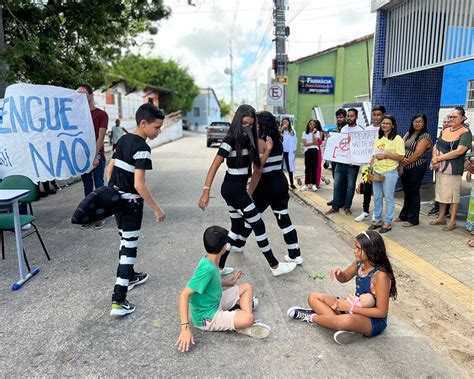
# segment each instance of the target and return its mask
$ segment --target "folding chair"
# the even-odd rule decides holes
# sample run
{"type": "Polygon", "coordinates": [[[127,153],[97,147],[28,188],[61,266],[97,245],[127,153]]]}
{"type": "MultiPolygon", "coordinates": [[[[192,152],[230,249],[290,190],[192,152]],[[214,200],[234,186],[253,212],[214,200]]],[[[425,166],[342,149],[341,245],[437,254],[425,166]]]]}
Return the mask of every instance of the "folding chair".
{"type": "MultiPolygon", "coordinates": [[[[28,203],[31,215],[20,215],[20,226],[22,227],[28,224],[32,225],[33,230],[22,234],[23,239],[35,233],[36,233],[48,260],[51,259],[37,227],[34,223],[36,219],[33,215],[33,211],[31,203],[36,199],[36,188],[34,183],[27,177],[19,175],[13,175],[3,179],[0,183],[0,189],[7,189],[11,190],[20,189],[27,189],[30,191],[28,196],[21,200],[22,203],[28,203]]],[[[15,232],[14,225],[14,217],[13,213],[0,213],[0,238],[2,245],[2,259],[5,259],[4,231],[15,232]]],[[[25,250],[23,250],[26,265],[29,271],[31,270],[27,259],[25,250]]]]}

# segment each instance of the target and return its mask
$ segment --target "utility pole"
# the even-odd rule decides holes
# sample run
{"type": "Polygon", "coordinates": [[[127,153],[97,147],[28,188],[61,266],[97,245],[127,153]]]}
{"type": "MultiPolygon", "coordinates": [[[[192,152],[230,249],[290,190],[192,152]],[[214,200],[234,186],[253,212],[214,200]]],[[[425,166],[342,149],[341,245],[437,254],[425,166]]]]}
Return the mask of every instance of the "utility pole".
{"type": "MultiPolygon", "coordinates": [[[[289,34],[289,28],[285,24],[285,15],[286,9],[285,4],[286,0],[274,0],[274,6],[275,4],[273,15],[274,15],[275,37],[276,50],[275,67],[276,78],[281,77],[287,78],[288,72],[288,66],[287,68],[288,59],[286,52],[286,39],[289,34]]],[[[286,85],[284,85],[283,98],[283,106],[278,108],[277,112],[280,114],[286,114],[286,106],[287,94],[286,85]]]]}
{"type": "Polygon", "coordinates": [[[233,40],[229,39],[229,50],[230,64],[230,68],[225,68],[224,73],[228,75],[230,75],[230,94],[231,98],[230,103],[230,108],[231,112],[233,110],[234,100],[233,80],[233,60],[232,45],[232,41],[233,40]]]}

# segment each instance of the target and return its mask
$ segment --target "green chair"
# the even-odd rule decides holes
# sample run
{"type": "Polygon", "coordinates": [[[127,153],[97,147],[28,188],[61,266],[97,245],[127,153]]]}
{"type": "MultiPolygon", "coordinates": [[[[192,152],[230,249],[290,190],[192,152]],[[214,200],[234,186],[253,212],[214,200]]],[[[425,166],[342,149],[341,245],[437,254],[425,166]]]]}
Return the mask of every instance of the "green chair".
{"type": "MultiPolygon", "coordinates": [[[[27,197],[23,198],[20,202],[29,204],[31,215],[20,215],[20,227],[28,224],[32,225],[33,230],[22,234],[23,239],[31,235],[36,233],[48,260],[50,259],[47,249],[34,222],[37,219],[33,216],[33,212],[31,204],[36,198],[36,188],[34,183],[27,177],[19,175],[13,175],[3,179],[0,183],[0,189],[16,190],[17,189],[27,189],[30,191],[27,197]]],[[[14,227],[14,217],[13,213],[0,213],[0,238],[2,245],[2,259],[5,259],[4,231],[15,232],[14,227]]],[[[31,270],[26,256],[25,249],[23,252],[25,258],[25,262],[29,271],[31,270]]]]}

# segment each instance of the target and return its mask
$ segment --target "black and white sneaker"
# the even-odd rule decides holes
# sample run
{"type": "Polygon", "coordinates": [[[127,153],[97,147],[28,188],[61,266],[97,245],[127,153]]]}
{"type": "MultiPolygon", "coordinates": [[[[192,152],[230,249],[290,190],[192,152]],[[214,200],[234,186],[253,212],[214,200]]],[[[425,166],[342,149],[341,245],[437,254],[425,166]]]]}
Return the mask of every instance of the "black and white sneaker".
{"type": "Polygon", "coordinates": [[[335,342],[341,345],[346,345],[354,342],[362,338],[364,334],[354,332],[346,331],[336,331],[333,337],[335,342]]]}
{"type": "Polygon", "coordinates": [[[123,316],[134,312],[135,310],[135,306],[131,303],[130,303],[126,300],[125,300],[121,302],[114,301],[112,302],[112,306],[110,314],[112,316],[123,316]]]}
{"type": "Polygon", "coordinates": [[[288,309],[287,314],[290,318],[302,321],[311,322],[311,320],[312,316],[316,314],[312,309],[301,308],[296,306],[288,309]]]}
{"type": "Polygon", "coordinates": [[[146,273],[141,272],[139,273],[135,273],[135,275],[134,279],[130,280],[129,283],[128,287],[128,291],[132,290],[135,286],[142,284],[146,282],[148,278],[148,274],[146,273]]]}

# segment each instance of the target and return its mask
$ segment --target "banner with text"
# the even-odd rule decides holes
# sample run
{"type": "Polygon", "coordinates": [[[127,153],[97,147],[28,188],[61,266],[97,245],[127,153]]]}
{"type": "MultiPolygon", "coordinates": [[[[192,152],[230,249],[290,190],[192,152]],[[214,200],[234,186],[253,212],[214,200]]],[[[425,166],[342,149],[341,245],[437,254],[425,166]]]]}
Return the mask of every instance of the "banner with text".
{"type": "Polygon", "coordinates": [[[91,115],[86,96],[73,90],[54,86],[23,84],[13,84],[7,88],[3,102],[0,106],[0,178],[16,174],[27,176],[35,182],[57,179],[65,179],[91,171],[96,148],[95,135],[91,115]]]}
{"type": "Polygon", "coordinates": [[[323,158],[325,160],[342,163],[357,164],[357,165],[370,163],[373,152],[373,147],[375,139],[378,137],[378,130],[368,130],[370,131],[355,132],[350,134],[342,133],[331,133],[326,143],[323,158]]]}

